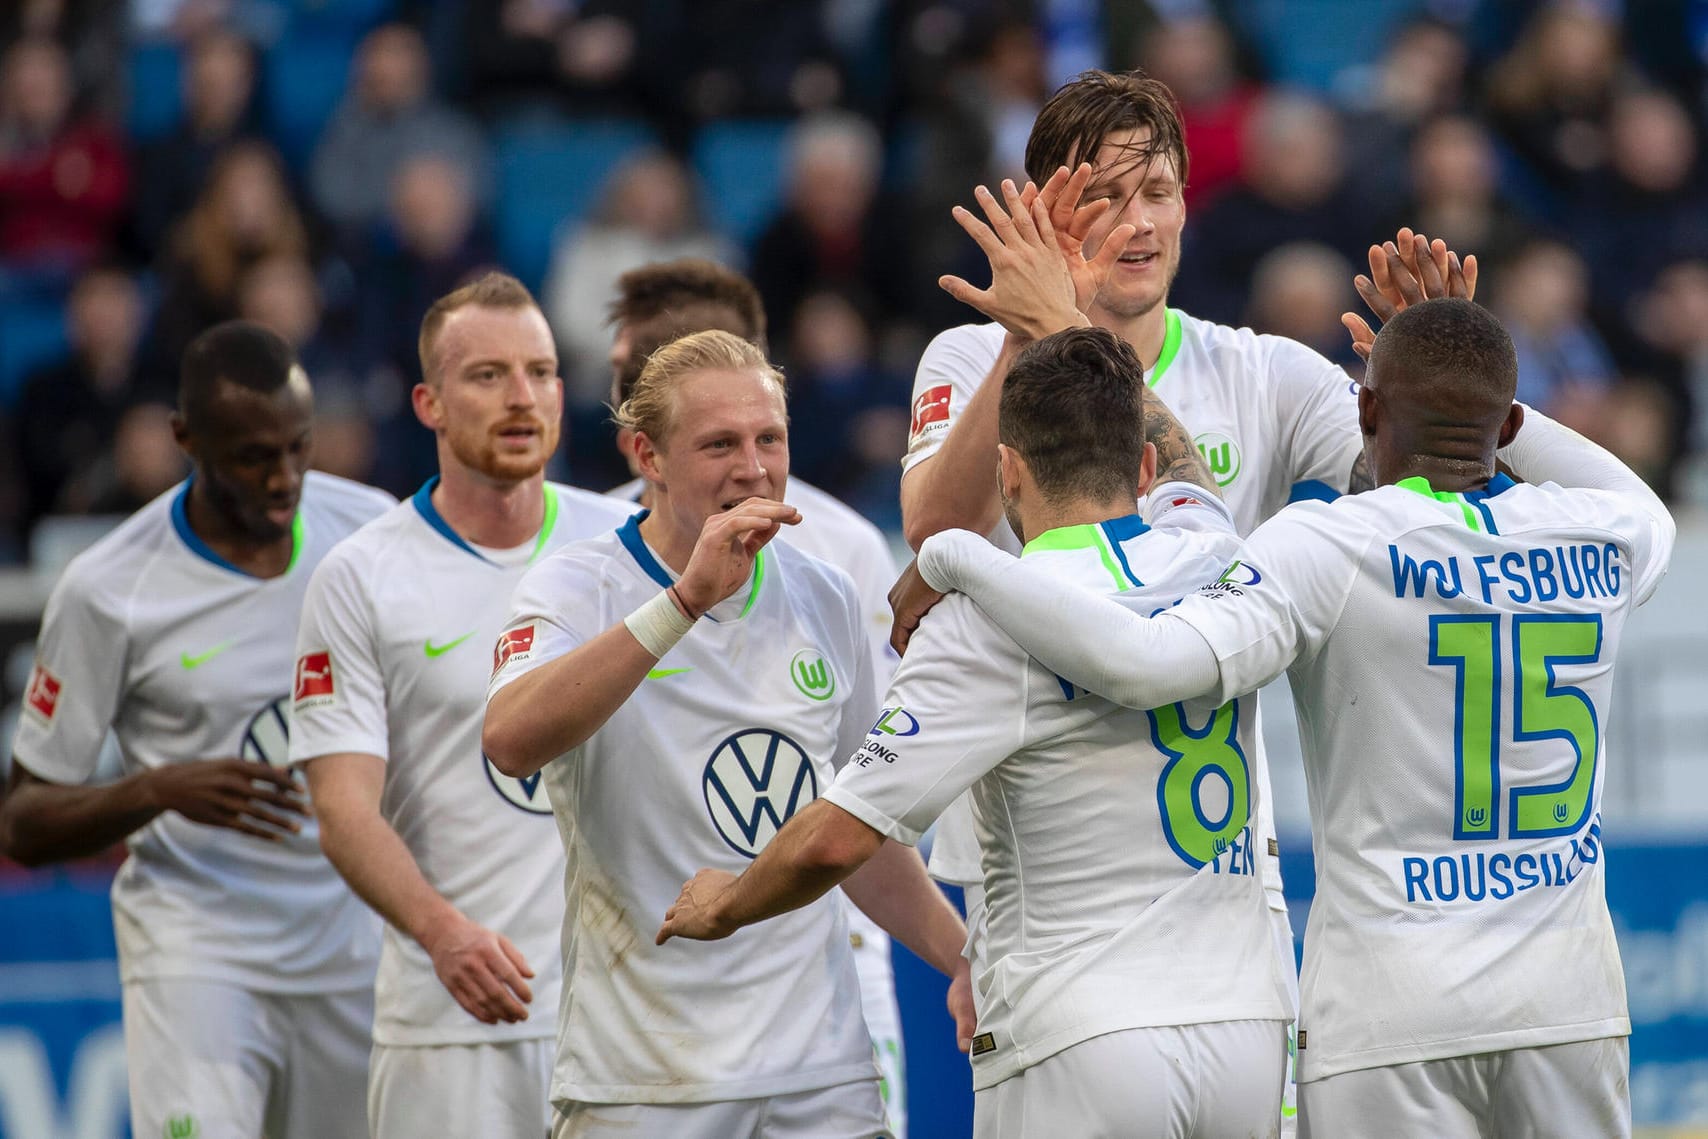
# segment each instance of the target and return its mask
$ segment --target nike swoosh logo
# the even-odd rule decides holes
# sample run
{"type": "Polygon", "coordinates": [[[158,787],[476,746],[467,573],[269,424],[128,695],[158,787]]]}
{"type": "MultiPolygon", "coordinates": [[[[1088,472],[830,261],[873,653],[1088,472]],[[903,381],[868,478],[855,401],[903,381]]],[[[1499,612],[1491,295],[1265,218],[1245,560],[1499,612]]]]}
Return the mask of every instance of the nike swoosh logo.
{"type": "Polygon", "coordinates": [[[646,679],[661,679],[680,674],[692,671],[691,665],[690,667],[649,670],[646,675],[646,679]]]}
{"type": "Polygon", "coordinates": [[[442,645],[434,645],[430,638],[423,643],[423,650],[426,656],[431,659],[441,656],[455,648],[474,635],[472,631],[442,645]]]}
{"type": "Polygon", "coordinates": [[[234,642],[226,642],[199,654],[193,654],[186,652],[181,653],[180,658],[181,667],[187,670],[192,670],[209,661],[226,651],[233,646],[234,642]]]}

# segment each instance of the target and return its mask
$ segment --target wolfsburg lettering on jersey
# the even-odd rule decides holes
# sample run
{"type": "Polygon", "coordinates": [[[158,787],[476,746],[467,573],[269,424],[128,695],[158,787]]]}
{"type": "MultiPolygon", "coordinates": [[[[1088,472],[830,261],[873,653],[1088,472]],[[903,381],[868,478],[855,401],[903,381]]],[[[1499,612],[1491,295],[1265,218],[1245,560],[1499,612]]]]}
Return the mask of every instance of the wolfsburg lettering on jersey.
{"type": "Polygon", "coordinates": [[[1564,888],[1576,880],[1585,868],[1600,861],[1600,814],[1595,815],[1581,836],[1520,853],[1477,851],[1443,855],[1409,855],[1401,858],[1401,879],[1408,903],[1497,902],[1536,888],[1564,888]]]}
{"type": "Polygon", "coordinates": [[[1513,605],[1544,604],[1562,597],[1575,599],[1619,596],[1622,582],[1622,558],[1620,548],[1612,543],[1588,543],[1538,548],[1465,558],[1469,568],[1462,567],[1460,555],[1418,560],[1391,543],[1388,547],[1396,598],[1422,598],[1432,591],[1442,599],[1456,598],[1468,591],[1480,595],[1484,604],[1493,604],[1497,592],[1513,605]]]}

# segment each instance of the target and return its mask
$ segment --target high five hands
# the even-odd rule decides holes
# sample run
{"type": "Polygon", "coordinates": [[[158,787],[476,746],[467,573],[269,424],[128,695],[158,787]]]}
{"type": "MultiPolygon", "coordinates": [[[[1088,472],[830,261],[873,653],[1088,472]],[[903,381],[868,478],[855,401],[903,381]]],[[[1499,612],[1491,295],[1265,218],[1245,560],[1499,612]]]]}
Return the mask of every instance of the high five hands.
{"type": "Polygon", "coordinates": [[[1001,202],[982,185],[974,193],[990,224],[957,205],[952,215],[988,256],[993,274],[990,288],[978,289],[959,276],[943,275],[938,282],[951,295],[978,310],[1019,339],[1034,340],[1068,327],[1089,325],[1085,312],[1136,229],[1125,222],[1109,233],[1091,259],[1085,257],[1086,234],[1110,206],[1106,198],[1081,206],[1078,202],[1093,174],[1088,162],[1072,172],[1061,166],[1041,190],[1030,183],[1020,190],[1012,180],[1003,180],[1001,202]]]}
{"type": "MultiPolygon", "coordinates": [[[[1467,255],[1463,261],[1439,238],[1432,241],[1407,227],[1399,230],[1394,241],[1368,247],[1370,276],[1358,275],[1353,279],[1356,290],[1380,322],[1385,322],[1402,309],[1426,299],[1449,297],[1473,299],[1479,273],[1476,255],[1467,255]]],[[[1348,311],[1341,319],[1351,336],[1353,349],[1361,359],[1368,360],[1376,334],[1362,316],[1348,311]]]]}

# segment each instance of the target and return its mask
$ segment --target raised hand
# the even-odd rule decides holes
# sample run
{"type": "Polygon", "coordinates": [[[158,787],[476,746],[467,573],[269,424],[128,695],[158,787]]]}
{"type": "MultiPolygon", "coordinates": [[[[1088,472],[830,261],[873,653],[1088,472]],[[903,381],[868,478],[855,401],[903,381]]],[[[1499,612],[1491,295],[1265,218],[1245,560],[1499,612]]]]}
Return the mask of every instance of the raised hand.
{"type": "MultiPolygon", "coordinates": [[[[1004,204],[981,185],[974,192],[989,221],[988,225],[960,206],[952,214],[990,259],[992,286],[981,290],[955,275],[944,275],[938,284],[957,299],[978,309],[1020,339],[1034,340],[1064,328],[1090,324],[1078,306],[1078,289],[1041,194],[1028,207],[1011,179],[1002,184],[1004,204]]],[[[1133,231],[1129,225],[1116,228],[1087,270],[1100,285],[1133,231]]]]}
{"type": "Polygon", "coordinates": [[[666,911],[665,919],[655,939],[655,944],[662,945],[672,937],[706,941],[723,939],[735,931],[716,920],[713,910],[716,899],[736,881],[736,876],[727,872],[708,868],[699,870],[693,878],[684,884],[675,903],[666,911]]]}
{"type": "Polygon", "coordinates": [[[269,841],[279,841],[302,830],[299,818],[311,814],[308,803],[289,772],[263,763],[232,758],[176,763],[152,770],[149,777],[149,790],[153,803],[162,809],[175,811],[194,822],[236,830],[269,841]]]}
{"type": "Polygon", "coordinates": [[[1048,213],[1057,242],[1074,282],[1077,307],[1085,313],[1097,295],[1131,233],[1124,235],[1111,234],[1110,238],[1121,238],[1117,243],[1105,238],[1099,251],[1110,250],[1109,257],[1089,260],[1084,256],[1085,241],[1093,225],[1112,205],[1106,197],[1080,205],[1084,190],[1091,180],[1094,170],[1088,162],[1071,172],[1066,166],[1059,167],[1040,191],[1029,181],[1021,194],[1021,201],[1029,210],[1034,200],[1041,202],[1048,213]]]}
{"type": "MultiPolygon", "coordinates": [[[[1463,261],[1439,238],[1432,241],[1408,228],[1401,228],[1393,241],[1369,247],[1370,277],[1360,274],[1353,279],[1356,290],[1381,323],[1386,321],[1400,310],[1423,300],[1450,297],[1474,298],[1479,273],[1476,255],[1468,255],[1463,261]]],[[[1349,312],[1341,317],[1351,336],[1355,353],[1367,361],[1376,334],[1359,314],[1349,312]]]]}
{"type": "Polygon", "coordinates": [[[440,982],[464,1010],[485,1024],[514,1023],[526,1020],[532,993],[526,979],[535,976],[522,954],[507,938],[454,912],[452,917],[421,941],[429,954],[440,982]]]}
{"type": "Polygon", "coordinates": [[[696,618],[740,588],[751,576],[754,560],[760,549],[778,533],[781,526],[797,524],[801,518],[797,509],[785,503],[754,497],[707,519],[683,575],[674,588],[682,604],[689,608],[688,616],[696,618]]]}

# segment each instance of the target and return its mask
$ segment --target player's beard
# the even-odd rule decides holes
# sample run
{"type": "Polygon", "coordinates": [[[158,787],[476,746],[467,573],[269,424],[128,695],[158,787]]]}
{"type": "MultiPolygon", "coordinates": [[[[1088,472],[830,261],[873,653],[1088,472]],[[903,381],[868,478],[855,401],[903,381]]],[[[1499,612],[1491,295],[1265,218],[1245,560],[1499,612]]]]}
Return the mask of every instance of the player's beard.
{"type": "Polygon", "coordinates": [[[1131,320],[1145,315],[1160,305],[1165,305],[1180,266],[1180,249],[1178,243],[1174,248],[1161,291],[1146,298],[1129,297],[1107,287],[1107,282],[1095,298],[1094,305],[1115,318],[1122,320],[1131,320]]]}
{"type": "Polygon", "coordinates": [[[536,475],[546,466],[558,445],[560,430],[556,421],[535,417],[526,422],[539,429],[536,446],[525,452],[508,452],[501,449],[498,434],[504,427],[520,422],[514,420],[485,431],[473,438],[465,437],[456,432],[448,432],[447,441],[453,454],[463,465],[496,482],[507,483],[522,482],[536,475]]]}

